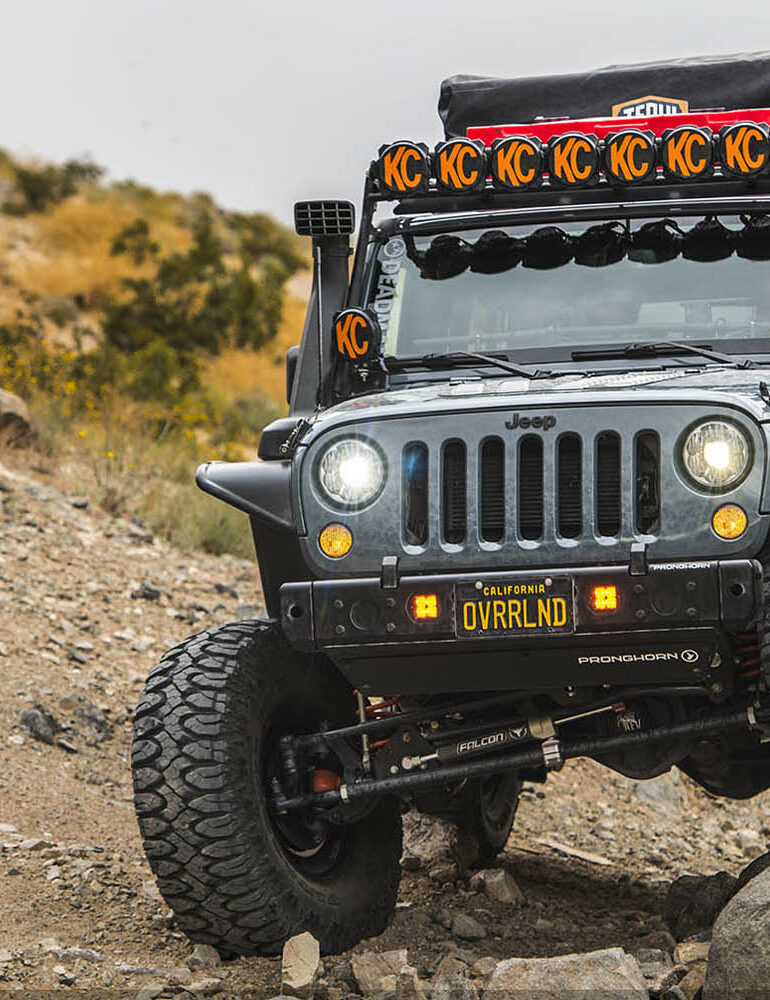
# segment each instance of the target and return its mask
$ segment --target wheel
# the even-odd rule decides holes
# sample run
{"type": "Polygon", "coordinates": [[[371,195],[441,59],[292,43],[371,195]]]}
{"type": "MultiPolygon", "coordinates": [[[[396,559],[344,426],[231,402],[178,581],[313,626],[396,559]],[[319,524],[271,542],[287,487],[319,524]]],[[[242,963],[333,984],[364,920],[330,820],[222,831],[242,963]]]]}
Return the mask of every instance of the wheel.
{"type": "Polygon", "coordinates": [[[271,623],[238,622],[198,634],[167,653],[149,677],[135,716],[132,758],[136,809],[145,849],[162,894],[190,939],[215,945],[223,955],[279,952],[288,937],[308,929],[319,941],[324,952],[338,952],[385,930],[394,910],[400,874],[401,826],[399,803],[393,799],[380,800],[368,813],[347,825],[333,825],[312,815],[275,816],[267,794],[272,772],[277,769],[279,739],[283,735],[317,731],[323,722],[334,727],[355,721],[353,691],[329,662],[294,652],[271,623]]]}
{"type": "Polygon", "coordinates": [[[443,790],[438,794],[424,794],[417,799],[416,806],[421,811],[453,822],[461,829],[469,833],[479,844],[478,860],[482,863],[491,863],[503,850],[511,832],[519,800],[521,782],[516,772],[506,771],[473,781],[466,781],[452,790],[443,790]]]}

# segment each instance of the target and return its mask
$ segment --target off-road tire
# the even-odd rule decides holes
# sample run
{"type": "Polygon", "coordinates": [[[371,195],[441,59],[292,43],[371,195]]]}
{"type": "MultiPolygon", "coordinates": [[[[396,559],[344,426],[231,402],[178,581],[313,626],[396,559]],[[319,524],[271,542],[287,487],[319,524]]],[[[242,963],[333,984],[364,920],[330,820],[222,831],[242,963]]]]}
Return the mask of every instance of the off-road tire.
{"type": "Polygon", "coordinates": [[[354,693],[329,662],[292,651],[273,624],[252,621],[235,623],[195,635],[167,653],[149,677],[135,716],[132,758],[136,809],[145,849],[162,894],[184,932],[193,940],[212,944],[224,955],[278,953],[289,936],[308,929],[319,941],[324,952],[338,952],[383,931],[393,914],[400,875],[401,823],[398,801],[386,798],[356,823],[336,828],[337,843],[331,869],[316,877],[301,868],[282,843],[267,801],[263,780],[271,728],[281,716],[300,731],[313,731],[322,719],[334,726],[354,721],[354,693]]]}

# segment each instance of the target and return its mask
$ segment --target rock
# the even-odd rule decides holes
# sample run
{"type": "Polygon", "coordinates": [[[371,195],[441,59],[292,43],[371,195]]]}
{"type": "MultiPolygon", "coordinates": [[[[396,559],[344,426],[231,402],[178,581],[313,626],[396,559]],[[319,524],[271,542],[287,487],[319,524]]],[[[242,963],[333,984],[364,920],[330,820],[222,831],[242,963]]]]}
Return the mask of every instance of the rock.
{"type": "Polygon", "coordinates": [[[399,972],[396,978],[395,995],[396,1000],[427,1000],[427,994],[423,985],[420,981],[416,970],[409,966],[404,966],[399,972]]]}
{"type": "Polygon", "coordinates": [[[17,827],[11,824],[5,823],[0,823],[0,835],[12,834],[17,832],[17,827]]]}
{"type": "MultiPolygon", "coordinates": [[[[681,979],[677,985],[678,989],[683,993],[687,1000],[694,1000],[695,997],[704,986],[706,970],[706,963],[698,963],[689,969],[686,975],[681,979]]],[[[756,994],[746,994],[753,997],[757,1000],[756,994]]],[[[741,994],[731,993],[730,996],[738,996],[741,994]]],[[[722,996],[728,996],[720,994],[720,1000],[722,996]]]]}
{"type": "Polygon", "coordinates": [[[434,982],[431,996],[432,1000],[478,1000],[478,992],[474,984],[464,975],[455,974],[438,980],[434,982]]]}
{"type": "Polygon", "coordinates": [[[639,949],[649,949],[662,950],[672,955],[677,942],[673,935],[668,931],[664,929],[660,929],[648,933],[638,939],[637,945],[639,949]]]}
{"type": "Polygon", "coordinates": [[[436,970],[434,978],[434,983],[441,979],[447,978],[457,975],[465,975],[467,972],[467,965],[459,959],[452,955],[445,955],[441,960],[436,970]]]}
{"type": "Polygon", "coordinates": [[[448,909],[441,907],[430,909],[429,914],[430,920],[446,929],[450,929],[452,925],[453,915],[448,909]]]}
{"type": "Polygon", "coordinates": [[[670,885],[664,907],[664,918],[677,940],[682,941],[698,932],[710,927],[720,912],[736,891],[738,879],[723,871],[711,876],[699,876],[685,875],[677,879],[670,885]]]}
{"type": "Polygon", "coordinates": [[[0,388],[0,442],[13,448],[26,448],[33,444],[37,437],[37,431],[30,412],[25,402],[20,397],[0,388]]]}
{"type": "Polygon", "coordinates": [[[13,954],[9,951],[4,949],[0,949],[0,964],[4,965],[9,963],[13,961],[13,954]]]}
{"type": "Polygon", "coordinates": [[[673,962],[671,957],[668,952],[660,949],[644,948],[634,951],[633,956],[639,965],[645,979],[654,979],[662,973],[669,971],[673,966],[673,962]]]}
{"type": "Polygon", "coordinates": [[[53,847],[53,842],[37,838],[29,838],[19,842],[18,849],[26,851],[36,851],[53,847]]]}
{"type": "Polygon", "coordinates": [[[442,885],[456,882],[460,874],[457,865],[452,861],[432,867],[428,872],[428,878],[433,882],[442,885]]]}
{"type": "Polygon", "coordinates": [[[69,948],[53,947],[49,950],[59,958],[65,961],[84,961],[92,963],[102,963],[105,957],[100,953],[91,949],[75,948],[77,947],[69,948]]]}
{"type": "Polygon", "coordinates": [[[281,980],[281,991],[283,995],[304,998],[312,997],[320,962],[320,946],[314,936],[307,931],[290,938],[284,945],[282,957],[281,980]]]}
{"type": "Polygon", "coordinates": [[[195,945],[193,953],[186,958],[185,963],[191,970],[202,968],[216,967],[221,965],[221,958],[216,948],[209,944],[199,943],[195,945]]]}
{"type": "Polygon", "coordinates": [[[753,878],[770,867],[770,851],[757,857],[746,866],[738,876],[738,891],[742,888],[753,878]]]}
{"type": "Polygon", "coordinates": [[[532,959],[512,958],[500,962],[488,981],[484,994],[484,1000],[500,1000],[504,997],[536,997],[540,1000],[587,1000],[592,997],[605,996],[622,998],[626,1000],[649,1000],[644,978],[637,962],[620,947],[593,952],[532,959]]]}
{"type": "Polygon", "coordinates": [[[351,965],[354,978],[357,985],[363,996],[369,996],[378,993],[395,990],[397,974],[408,964],[406,948],[379,953],[373,952],[364,952],[354,953],[351,957],[351,965]]]}
{"type": "Polygon", "coordinates": [[[36,704],[32,707],[21,712],[20,722],[34,738],[49,745],[53,745],[57,734],[61,731],[61,727],[53,715],[40,704],[36,704]]]}
{"type": "Polygon", "coordinates": [[[69,972],[63,965],[54,965],[52,971],[62,985],[72,986],[77,982],[77,978],[74,974],[69,972]]]}
{"type": "Polygon", "coordinates": [[[462,913],[454,914],[450,930],[453,936],[462,940],[475,941],[483,939],[486,935],[486,930],[479,922],[472,917],[462,913]]]}
{"type": "Polygon", "coordinates": [[[210,978],[205,978],[191,982],[185,986],[185,991],[192,994],[197,997],[206,997],[214,995],[222,990],[223,986],[220,980],[212,977],[210,978]]]}
{"type": "Polygon", "coordinates": [[[486,956],[477,960],[471,967],[471,971],[474,976],[481,978],[486,977],[491,974],[497,966],[498,960],[490,956],[486,956]]]}
{"type": "Polygon", "coordinates": [[[404,832],[404,858],[416,858],[424,870],[428,871],[447,864],[455,864],[460,875],[465,873],[478,855],[479,846],[477,841],[469,834],[462,831],[453,823],[411,810],[403,816],[404,832]]]}
{"type": "Polygon", "coordinates": [[[678,963],[688,966],[698,962],[705,962],[708,958],[710,947],[710,941],[703,941],[690,940],[678,943],[674,951],[674,960],[678,963]]]}
{"type": "Polygon", "coordinates": [[[162,984],[148,984],[138,991],[134,1000],[157,1000],[165,991],[165,986],[162,984]]]}
{"type": "Polygon", "coordinates": [[[89,505],[89,497],[82,495],[78,495],[76,496],[69,496],[68,501],[73,508],[78,509],[87,509],[89,505]]]}
{"type": "Polygon", "coordinates": [[[155,602],[160,601],[163,592],[155,585],[147,581],[143,581],[140,585],[138,590],[134,591],[131,596],[136,599],[141,599],[155,602]]]}
{"type": "Polygon", "coordinates": [[[490,898],[501,903],[516,904],[524,901],[524,894],[509,873],[503,869],[483,869],[472,876],[470,880],[470,887],[484,892],[490,898]]]}
{"type": "Polygon", "coordinates": [[[685,786],[679,770],[674,769],[656,778],[645,780],[626,779],[632,793],[646,806],[652,807],[658,813],[672,817],[681,813],[687,805],[687,796],[685,786]]]}
{"type": "Polygon", "coordinates": [[[756,858],[762,855],[766,845],[761,838],[758,832],[752,829],[742,829],[735,832],[735,838],[739,848],[746,857],[751,858],[756,858]]]}
{"type": "Polygon", "coordinates": [[[770,984],[770,869],[755,877],[728,902],[714,924],[704,991],[704,1000],[719,1000],[728,996],[752,996],[757,984],[770,984]]]}

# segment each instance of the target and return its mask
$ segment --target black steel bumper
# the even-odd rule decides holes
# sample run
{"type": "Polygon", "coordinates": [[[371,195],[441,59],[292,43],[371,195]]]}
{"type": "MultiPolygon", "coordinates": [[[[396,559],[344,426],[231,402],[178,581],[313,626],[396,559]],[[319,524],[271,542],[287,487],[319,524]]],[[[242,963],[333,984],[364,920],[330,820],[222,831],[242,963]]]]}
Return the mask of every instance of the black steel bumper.
{"type": "Polygon", "coordinates": [[[687,681],[722,685],[729,634],[752,628],[762,605],[762,573],[760,564],[750,559],[660,564],[631,568],[623,566],[561,568],[537,573],[526,571],[333,580],[285,584],[281,589],[281,622],[288,640],[299,649],[325,651],[358,687],[368,691],[409,693],[458,690],[519,689],[532,690],[601,684],[687,681]],[[552,578],[571,589],[572,605],[567,629],[524,627],[510,631],[470,634],[459,618],[460,596],[473,592],[509,595],[532,581],[552,578]],[[411,599],[417,594],[436,593],[440,614],[434,619],[415,621],[411,599]],[[591,604],[594,586],[615,586],[618,608],[597,612],[591,604]]]}

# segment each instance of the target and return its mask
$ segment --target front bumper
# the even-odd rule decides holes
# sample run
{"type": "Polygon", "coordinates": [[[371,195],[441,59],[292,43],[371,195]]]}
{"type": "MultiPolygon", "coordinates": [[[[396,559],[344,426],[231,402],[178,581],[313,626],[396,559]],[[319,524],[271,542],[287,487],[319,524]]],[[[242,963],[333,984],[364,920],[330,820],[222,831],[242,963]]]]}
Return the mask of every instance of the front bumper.
{"type": "Polygon", "coordinates": [[[539,690],[558,687],[603,684],[685,681],[714,684],[716,660],[723,670],[727,635],[753,628],[762,603],[762,571],[758,561],[732,560],[653,564],[634,571],[624,566],[559,567],[558,571],[516,571],[334,580],[285,584],[281,589],[281,619],[286,638],[299,649],[323,651],[338,663],[352,682],[364,690],[408,693],[457,690],[516,689],[539,690]],[[568,632],[547,630],[534,634],[523,628],[512,634],[467,635],[459,621],[459,596],[475,586],[480,593],[549,577],[569,580],[572,592],[572,613],[568,632]],[[414,594],[436,593],[440,613],[437,619],[416,622],[409,610],[414,594]],[[618,593],[617,609],[608,612],[592,610],[592,588],[613,585],[618,593]]]}

